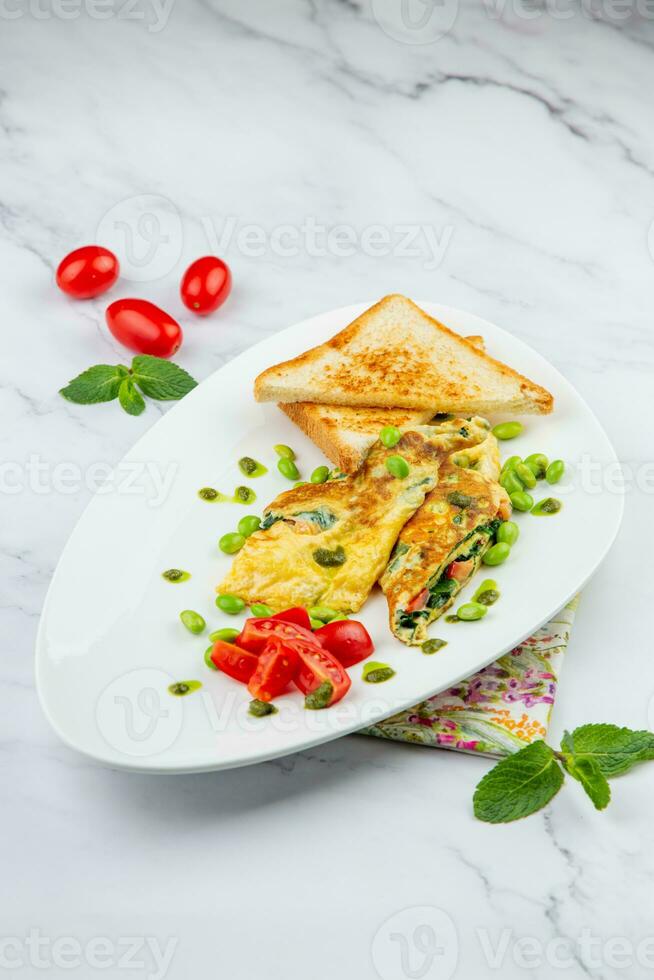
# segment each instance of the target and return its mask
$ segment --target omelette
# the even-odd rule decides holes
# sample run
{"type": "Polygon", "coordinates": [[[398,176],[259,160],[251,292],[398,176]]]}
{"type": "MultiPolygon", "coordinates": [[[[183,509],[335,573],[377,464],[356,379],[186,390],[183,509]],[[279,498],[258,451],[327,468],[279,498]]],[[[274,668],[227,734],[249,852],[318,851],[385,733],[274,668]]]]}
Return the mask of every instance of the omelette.
{"type": "Polygon", "coordinates": [[[266,508],[260,529],[249,537],[217,591],[238,596],[250,604],[257,601],[278,609],[299,606],[325,605],[344,613],[355,612],[362,606],[388,562],[393,546],[404,525],[422,505],[426,496],[437,484],[440,468],[452,454],[472,450],[488,437],[488,424],[484,419],[451,419],[437,427],[422,425],[405,430],[398,444],[389,450],[379,440],[372,448],[362,467],[353,475],[330,480],[323,484],[303,484],[280,495],[266,508]],[[402,479],[391,475],[386,466],[387,458],[396,455],[402,456],[409,465],[408,475],[402,479]]]}
{"type": "Polygon", "coordinates": [[[441,466],[437,486],[427,497],[424,504],[403,528],[380,582],[388,602],[391,631],[407,645],[418,645],[426,639],[427,627],[451,606],[456,596],[478,569],[483,555],[493,542],[498,525],[511,515],[511,506],[508,496],[496,481],[499,474],[499,455],[495,438],[490,433],[486,440],[464,455],[456,454],[441,466]]]}

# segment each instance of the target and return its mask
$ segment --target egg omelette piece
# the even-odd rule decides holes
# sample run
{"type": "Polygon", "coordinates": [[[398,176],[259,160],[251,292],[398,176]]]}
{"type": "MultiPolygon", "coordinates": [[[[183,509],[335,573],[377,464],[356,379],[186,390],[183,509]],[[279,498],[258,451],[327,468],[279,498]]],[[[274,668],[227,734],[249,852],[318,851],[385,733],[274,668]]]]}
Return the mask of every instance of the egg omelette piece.
{"type": "Polygon", "coordinates": [[[456,596],[479,568],[483,554],[492,545],[497,526],[511,515],[511,505],[507,494],[496,481],[499,475],[499,454],[495,437],[490,434],[486,440],[466,455],[469,467],[456,466],[457,454],[440,468],[437,487],[427,496],[424,504],[403,528],[380,582],[388,602],[390,627],[393,633],[406,645],[420,645],[427,637],[427,627],[451,606],[456,596]]]}
{"type": "Polygon", "coordinates": [[[414,426],[403,433],[398,444],[389,450],[378,440],[358,472],[320,484],[305,484],[281,494],[266,508],[261,529],[250,536],[235,559],[230,572],[217,588],[217,592],[237,595],[249,603],[262,602],[276,609],[323,604],[344,613],[358,611],[387,564],[400,530],[424,502],[426,494],[436,486],[440,467],[452,452],[472,449],[488,436],[488,422],[480,419],[453,419],[439,426],[414,426]],[[385,465],[391,455],[401,455],[410,466],[406,478],[393,477],[385,465]]]}

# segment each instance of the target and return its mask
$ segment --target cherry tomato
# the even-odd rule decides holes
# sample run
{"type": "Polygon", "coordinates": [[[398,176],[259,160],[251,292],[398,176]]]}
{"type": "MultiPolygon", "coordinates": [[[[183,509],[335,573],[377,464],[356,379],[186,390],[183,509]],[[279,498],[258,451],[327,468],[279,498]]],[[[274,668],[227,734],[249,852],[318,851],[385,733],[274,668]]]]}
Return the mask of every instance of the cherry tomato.
{"type": "Polygon", "coordinates": [[[299,657],[299,665],[294,678],[294,683],[305,695],[311,693],[319,687],[323,682],[328,681],[332,686],[333,690],[327,705],[328,707],[340,700],[347,692],[352,684],[349,676],[340,662],[331,652],[316,645],[306,643],[299,640],[291,641],[299,657]]]}
{"type": "Polygon", "coordinates": [[[248,690],[255,699],[268,702],[283,692],[293,679],[298,666],[298,654],[291,643],[287,643],[276,636],[270,636],[258,660],[257,666],[248,683],[248,690]]]}
{"type": "Polygon", "coordinates": [[[216,668],[227,674],[236,680],[247,684],[259,664],[257,656],[233,644],[218,640],[214,644],[212,652],[210,656],[216,668]]]}
{"type": "Polygon", "coordinates": [[[412,612],[423,608],[426,601],[429,595],[429,590],[425,588],[412,600],[410,601],[406,607],[407,612],[412,612]]]}
{"type": "Polygon", "coordinates": [[[294,607],[273,615],[272,619],[278,619],[301,626],[311,632],[311,622],[307,610],[301,607],[294,607]]]}
{"type": "Polygon", "coordinates": [[[88,299],[101,294],[114,285],[119,275],[119,262],[115,255],[106,248],[95,245],[80,247],[68,254],[60,263],[56,272],[56,282],[60,289],[71,297],[78,299],[88,299]]]}
{"type": "Polygon", "coordinates": [[[371,655],[374,650],[373,641],[361,622],[349,620],[337,620],[327,624],[316,631],[315,636],[319,638],[324,647],[336,658],[343,667],[350,667],[371,655]]]}
{"type": "Polygon", "coordinates": [[[236,639],[237,645],[255,654],[260,654],[271,636],[276,636],[285,641],[300,640],[318,647],[321,645],[312,632],[302,626],[273,617],[267,618],[250,618],[245,622],[242,632],[236,639]]]}
{"type": "Polygon", "coordinates": [[[454,561],[446,568],[446,576],[457,581],[463,581],[469,576],[474,566],[474,559],[469,559],[464,561],[454,561]]]}
{"type": "Polygon", "coordinates": [[[115,338],[131,350],[164,358],[170,357],[180,348],[183,338],[182,330],[178,323],[164,311],[148,301],[139,299],[120,299],[109,305],[105,314],[108,327],[115,338]]]}
{"type": "Polygon", "coordinates": [[[214,256],[205,256],[194,261],[188,268],[182,278],[180,290],[182,300],[189,310],[199,315],[207,315],[211,313],[223,304],[231,292],[232,280],[230,269],[224,261],[214,256]]]}

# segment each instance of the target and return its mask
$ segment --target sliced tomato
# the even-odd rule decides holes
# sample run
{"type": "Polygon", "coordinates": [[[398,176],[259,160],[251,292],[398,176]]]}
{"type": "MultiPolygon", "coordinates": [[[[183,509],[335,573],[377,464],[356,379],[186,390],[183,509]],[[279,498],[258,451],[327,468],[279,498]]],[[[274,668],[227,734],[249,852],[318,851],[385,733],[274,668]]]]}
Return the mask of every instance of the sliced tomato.
{"type": "Polygon", "coordinates": [[[284,611],[274,614],[272,618],[281,620],[301,626],[311,632],[311,624],[309,615],[306,609],[301,607],[294,607],[284,611]]]}
{"type": "Polygon", "coordinates": [[[262,652],[258,658],[258,664],[248,683],[248,689],[254,698],[267,702],[279,695],[286,689],[293,679],[298,667],[298,654],[291,642],[287,643],[277,636],[272,635],[268,640],[262,652]]]}
{"type": "Polygon", "coordinates": [[[326,706],[330,706],[340,700],[347,692],[351,685],[351,680],[343,666],[332,653],[320,646],[299,641],[294,641],[293,645],[299,657],[299,665],[294,678],[295,685],[306,695],[312,693],[326,681],[332,685],[332,692],[326,706]]]}
{"type": "Polygon", "coordinates": [[[302,626],[273,617],[251,618],[246,620],[242,632],[236,639],[237,645],[255,654],[261,653],[268,640],[274,635],[285,641],[296,639],[318,646],[320,641],[315,640],[312,632],[302,626]]]}
{"type": "Polygon", "coordinates": [[[447,568],[445,573],[447,577],[460,581],[465,580],[471,573],[474,567],[474,559],[470,559],[463,561],[454,561],[447,568]]]}
{"type": "Polygon", "coordinates": [[[236,680],[247,684],[257,668],[258,664],[258,657],[252,653],[234,644],[218,640],[214,643],[211,658],[216,667],[236,680]]]}
{"type": "Polygon", "coordinates": [[[350,667],[371,655],[374,650],[374,644],[364,625],[358,621],[348,620],[333,621],[318,629],[315,634],[320,640],[323,645],[340,663],[344,667],[350,667]]]}
{"type": "Polygon", "coordinates": [[[408,604],[406,608],[407,612],[412,612],[424,607],[426,601],[429,595],[429,590],[425,588],[408,604]]]}

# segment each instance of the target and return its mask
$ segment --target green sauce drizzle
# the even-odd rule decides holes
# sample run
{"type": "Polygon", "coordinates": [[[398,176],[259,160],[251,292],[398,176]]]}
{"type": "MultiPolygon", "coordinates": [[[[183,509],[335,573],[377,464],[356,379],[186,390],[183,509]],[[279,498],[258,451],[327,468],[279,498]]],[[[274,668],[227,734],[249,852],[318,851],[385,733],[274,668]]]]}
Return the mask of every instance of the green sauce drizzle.
{"type": "Polygon", "coordinates": [[[202,687],[201,681],[189,680],[187,681],[182,681],[171,684],[168,688],[168,691],[172,696],[179,697],[185,696],[198,690],[202,687]]]}
{"type": "Polygon", "coordinates": [[[186,571],[175,568],[171,568],[161,573],[163,578],[168,582],[176,584],[190,579],[191,575],[186,571]]]}
{"type": "Polygon", "coordinates": [[[431,655],[434,654],[447,645],[447,642],[439,638],[434,638],[426,641],[421,645],[422,652],[427,655],[431,655]]]}

